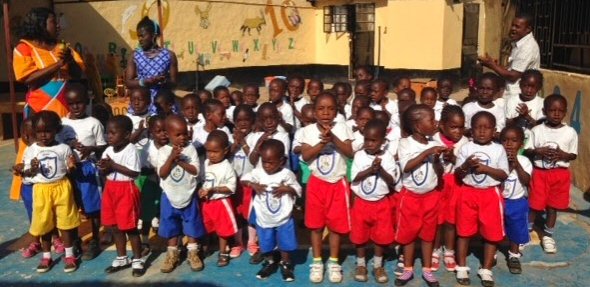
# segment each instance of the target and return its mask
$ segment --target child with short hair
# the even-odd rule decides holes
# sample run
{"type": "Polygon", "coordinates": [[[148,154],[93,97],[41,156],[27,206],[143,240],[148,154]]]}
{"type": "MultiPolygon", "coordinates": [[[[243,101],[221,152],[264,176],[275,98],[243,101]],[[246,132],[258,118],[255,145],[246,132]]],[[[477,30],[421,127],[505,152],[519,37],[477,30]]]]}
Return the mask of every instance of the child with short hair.
{"type": "Polygon", "coordinates": [[[318,96],[324,91],[324,85],[322,81],[318,79],[311,79],[308,83],[306,88],[306,92],[308,96],[311,103],[313,104],[318,96]]]}
{"type": "Polygon", "coordinates": [[[246,140],[247,144],[250,148],[249,160],[252,165],[256,166],[260,164],[259,160],[260,156],[259,149],[261,144],[266,140],[272,138],[279,140],[285,145],[285,149],[284,149],[287,160],[285,161],[286,167],[289,167],[289,159],[288,161],[290,142],[289,134],[278,129],[280,122],[280,115],[274,104],[270,103],[264,103],[259,107],[257,114],[257,119],[263,131],[253,132],[246,140]]]}
{"type": "Polygon", "coordinates": [[[309,104],[309,99],[303,96],[304,89],[305,85],[305,81],[303,77],[298,75],[288,77],[287,81],[288,85],[286,102],[289,103],[293,111],[294,119],[294,128],[299,129],[301,126],[301,110],[304,105],[309,104]]]}
{"type": "Polygon", "coordinates": [[[342,269],[338,262],[341,235],[350,232],[350,218],[348,198],[350,194],[348,184],[345,178],[346,174],[346,159],[353,157],[351,142],[353,138],[351,130],[343,123],[334,121],[337,111],[337,101],[334,95],[327,93],[323,93],[316,98],[314,105],[314,112],[317,122],[304,128],[302,136],[302,159],[308,163],[312,173],[307,186],[305,213],[305,224],[311,232],[312,253],[313,259],[310,272],[310,281],[316,283],[323,281],[324,267],[321,256],[322,233],[325,226],[330,230],[330,255],[328,269],[330,282],[337,283],[342,281],[342,269]]]}
{"type": "Polygon", "coordinates": [[[139,151],[142,150],[144,145],[147,144],[148,139],[147,120],[149,116],[149,108],[151,104],[151,98],[149,89],[144,87],[138,87],[140,88],[135,88],[130,91],[130,106],[133,108],[131,113],[127,113],[127,115],[131,120],[133,124],[133,131],[130,137],[130,141],[135,144],[139,151]]]}
{"type": "Polygon", "coordinates": [[[447,152],[442,154],[444,172],[439,214],[437,222],[437,232],[434,244],[434,250],[432,256],[432,270],[437,271],[440,267],[440,259],[442,256],[445,269],[450,272],[454,271],[456,266],[455,255],[456,230],[455,226],[456,220],[456,208],[458,199],[460,194],[458,190],[459,188],[454,172],[454,166],[459,148],[469,140],[464,136],[465,117],[461,107],[456,105],[446,105],[442,110],[439,125],[439,131],[433,137],[434,141],[448,148],[447,152]]]}
{"type": "Polygon", "coordinates": [[[195,147],[200,155],[204,156],[204,145],[206,141],[207,137],[209,133],[215,130],[220,130],[227,134],[229,138],[231,134],[229,130],[225,125],[226,121],[226,113],[223,104],[219,100],[210,100],[204,103],[204,110],[205,124],[201,126],[198,126],[193,129],[192,142],[195,147]]]}
{"type": "Polygon", "coordinates": [[[293,206],[296,198],[301,196],[301,188],[294,173],[284,167],[287,159],[284,155],[284,144],[276,139],[267,139],[260,145],[261,164],[242,178],[242,183],[252,188],[256,193],[253,202],[256,228],[260,243],[260,248],[266,262],[257,274],[257,279],[266,279],[280,267],[283,281],[289,282],[294,281],[294,268],[289,254],[297,249],[296,228],[292,215],[293,206]],[[276,261],[274,252],[277,248],[280,254],[280,262],[276,261]]]}
{"type": "Polygon", "coordinates": [[[226,114],[226,119],[230,125],[233,123],[233,111],[236,107],[231,105],[231,100],[230,93],[228,88],[224,86],[217,86],[213,91],[213,98],[220,101],[222,104],[225,110],[226,114]]]}
{"type": "Polygon", "coordinates": [[[531,231],[536,218],[539,213],[546,212],[546,221],[543,229],[541,242],[545,253],[556,253],[557,249],[553,236],[558,210],[563,210],[568,208],[570,200],[570,187],[571,173],[569,169],[570,163],[577,158],[578,150],[578,136],[575,130],[563,122],[567,112],[567,99],[561,95],[553,94],[544,99],[543,112],[546,118],[545,122],[531,129],[531,136],[525,147],[525,154],[533,159],[534,167],[531,180],[531,190],[529,198],[529,203],[531,211],[529,217],[529,231],[531,231]]]}
{"type": "Polygon", "coordinates": [[[350,114],[352,110],[346,110],[347,108],[351,109],[352,108],[349,104],[349,100],[352,94],[352,88],[349,83],[341,82],[336,82],[332,88],[332,90],[336,96],[338,101],[338,114],[336,120],[342,121],[346,121],[346,113],[350,114]]]}
{"type": "Polygon", "coordinates": [[[199,97],[194,94],[186,94],[181,101],[181,111],[187,123],[188,129],[191,136],[191,141],[194,141],[196,139],[196,135],[195,131],[199,127],[205,126],[205,118],[201,112],[202,104],[199,97]]]}
{"type": "Polygon", "coordinates": [[[466,261],[470,239],[479,232],[485,241],[483,249],[483,263],[478,272],[484,286],[494,286],[492,269],[497,246],[504,237],[502,199],[499,188],[504,180],[508,177],[509,169],[506,152],[503,146],[493,141],[496,128],[496,118],[492,113],[485,111],[479,111],[471,118],[472,140],[461,146],[458,153],[455,166],[455,174],[463,183],[459,191],[461,195],[457,205],[456,227],[458,236],[456,278],[457,282],[462,285],[470,285],[469,273],[470,269],[466,261]]]}
{"type": "Polygon", "coordinates": [[[449,105],[459,105],[456,101],[450,97],[453,91],[453,82],[451,77],[443,75],[437,79],[437,86],[436,90],[438,97],[434,109],[435,113],[440,119],[440,115],[442,112],[443,108],[449,105]]]}
{"type": "MultiPolygon", "coordinates": [[[[357,152],[354,157],[351,174],[352,182],[351,189],[354,193],[355,197],[351,211],[352,227],[350,235],[351,242],[355,244],[357,259],[354,280],[366,283],[368,271],[366,265],[366,246],[370,240],[374,243],[373,274],[377,283],[386,283],[389,279],[383,265],[383,256],[385,248],[394,241],[393,209],[391,207],[389,195],[398,175],[396,162],[393,154],[383,148],[385,139],[387,124],[376,120],[371,120],[363,127],[364,141],[363,149],[357,152]]],[[[363,109],[359,113],[359,118],[363,117],[363,109]]]]}
{"type": "Polygon", "coordinates": [[[437,115],[435,108],[437,101],[437,97],[438,97],[437,93],[435,89],[431,87],[426,87],[424,88],[423,88],[420,94],[420,103],[425,105],[429,107],[435,111],[435,119],[437,122],[440,118],[440,113],[437,115]]]}
{"type": "Polygon", "coordinates": [[[199,208],[199,203],[193,192],[197,189],[197,177],[199,173],[199,163],[196,149],[190,143],[186,121],[181,116],[171,115],[165,119],[165,131],[171,145],[162,146],[158,151],[157,168],[162,190],[160,205],[160,227],[157,234],[167,240],[167,251],[166,258],[160,270],[163,274],[172,272],[179,263],[178,237],[185,234],[188,239],[187,250],[188,248],[187,260],[192,271],[201,271],[204,265],[198,254],[198,238],[203,236],[205,232],[199,208]]]}
{"type": "Polygon", "coordinates": [[[360,80],[355,83],[354,92],[354,96],[361,96],[370,97],[371,89],[371,84],[372,80],[360,80]]]}
{"type": "Polygon", "coordinates": [[[175,98],[175,94],[169,89],[160,89],[157,93],[155,99],[156,114],[167,116],[169,115],[176,114],[177,110],[175,98]]]}
{"type": "Polygon", "coordinates": [[[394,94],[399,96],[399,94],[402,90],[411,88],[411,80],[409,76],[405,75],[400,75],[396,77],[395,76],[392,82],[393,88],[393,92],[394,94]]]}
{"type": "Polygon", "coordinates": [[[354,139],[352,143],[353,152],[355,153],[362,149],[364,145],[364,131],[365,127],[369,121],[375,119],[375,112],[372,108],[368,107],[364,107],[359,109],[355,120],[356,124],[356,129],[353,133],[353,137],[354,139]]]}
{"type": "Polygon", "coordinates": [[[291,133],[293,132],[294,125],[294,121],[293,110],[289,104],[284,101],[285,95],[287,88],[287,83],[283,80],[279,78],[275,78],[270,82],[269,87],[269,101],[275,105],[280,114],[279,121],[279,130],[284,132],[291,133]]]}
{"type": "Polygon", "coordinates": [[[501,131],[500,140],[506,151],[508,158],[509,172],[508,177],[504,182],[504,186],[502,190],[502,196],[504,199],[504,212],[505,216],[504,220],[506,235],[509,241],[509,245],[507,265],[510,273],[515,274],[523,273],[519,259],[522,255],[519,249],[519,245],[527,244],[530,240],[528,229],[529,206],[527,198],[533,166],[528,158],[522,155],[518,154],[524,143],[524,133],[521,127],[515,126],[508,126],[501,131]]]}
{"type": "Polygon", "coordinates": [[[371,100],[372,98],[371,106],[374,110],[379,111],[383,111],[387,113],[389,117],[389,123],[388,130],[395,126],[399,126],[399,115],[397,103],[393,100],[388,97],[389,83],[382,79],[376,79],[371,85],[371,100]]]}
{"type": "Polygon", "coordinates": [[[201,103],[204,103],[214,98],[211,92],[207,90],[200,90],[196,92],[198,98],[200,99],[201,103]]]}
{"type": "Polygon", "coordinates": [[[244,97],[244,104],[245,104],[251,107],[254,112],[257,112],[258,106],[258,101],[260,96],[258,84],[250,83],[250,84],[246,84],[243,89],[244,97]]]}
{"type": "Polygon", "coordinates": [[[408,131],[409,136],[400,140],[398,150],[398,155],[402,172],[402,181],[403,187],[398,197],[397,223],[395,241],[403,246],[404,263],[403,272],[395,281],[396,286],[406,285],[414,276],[414,261],[415,243],[417,239],[421,239],[422,265],[422,277],[429,286],[440,286],[431,268],[431,258],[436,231],[436,227],[440,201],[439,183],[443,172],[443,168],[440,157],[448,149],[429,139],[435,134],[437,128],[433,110],[424,104],[419,104],[409,107],[403,114],[404,129],[408,131]]]}
{"type": "MultiPolygon", "coordinates": [[[[309,166],[306,162],[302,160],[301,154],[302,144],[302,138],[303,128],[297,129],[294,135],[292,144],[291,163],[292,165],[297,164],[299,165],[299,171],[297,174],[298,177],[302,186],[302,190],[305,190],[310,177],[311,173],[309,166]],[[295,154],[296,158],[292,156],[295,154]]],[[[307,104],[302,108],[302,128],[312,124],[315,124],[316,121],[314,115],[314,108],[313,104],[307,104]]],[[[305,192],[303,192],[301,197],[297,199],[296,206],[300,210],[305,200],[305,192]]]]}
{"type": "Polygon", "coordinates": [[[40,273],[48,272],[54,263],[51,257],[51,239],[54,228],[60,229],[65,247],[64,272],[68,273],[76,270],[78,266],[73,247],[73,242],[75,238],[75,230],[80,224],[78,209],[75,203],[73,189],[67,174],[72,172],[76,167],[76,160],[69,145],[56,142],[56,134],[61,131],[62,125],[59,117],[56,112],[44,110],[34,115],[33,126],[36,142],[27,147],[23,158],[24,166],[22,176],[31,178],[33,184],[32,201],[33,207],[31,224],[29,234],[41,237],[42,258],[36,270],[40,273]]]}
{"type": "Polygon", "coordinates": [[[98,178],[98,170],[96,166],[97,159],[95,154],[102,152],[106,147],[103,125],[95,118],[87,115],[86,108],[90,101],[85,86],[74,83],[69,85],[66,94],[66,100],[68,104],[70,112],[67,117],[62,118],[63,129],[60,133],[61,140],[70,146],[75,152],[74,154],[77,161],[77,167],[72,173],[72,178],[74,182],[75,191],[79,200],[79,204],[87,218],[90,219],[92,231],[92,239],[89,244],[88,249],[82,254],[82,260],[86,261],[94,259],[100,252],[99,239],[101,200],[101,185],[98,178]]]}
{"type": "Polygon", "coordinates": [[[508,124],[515,124],[522,128],[529,129],[536,125],[538,120],[543,119],[543,99],[537,95],[543,86],[543,76],[541,72],[537,70],[526,70],[522,75],[519,82],[521,93],[517,96],[510,97],[506,100],[505,111],[508,124]]]}
{"type": "Polygon", "coordinates": [[[243,104],[243,92],[239,90],[233,90],[230,95],[231,105],[235,107],[239,106],[239,105],[243,104]]]}
{"type": "Polygon", "coordinates": [[[198,190],[198,195],[202,202],[202,213],[204,225],[208,234],[216,233],[219,239],[219,255],[217,263],[217,267],[223,267],[229,264],[230,256],[228,250],[228,240],[232,238],[238,231],[237,225],[230,196],[235,193],[237,180],[235,172],[227,159],[230,147],[229,138],[225,132],[218,130],[214,130],[208,136],[205,145],[207,158],[203,166],[204,172],[204,178],[202,187],[198,190]]]}
{"type": "Polygon", "coordinates": [[[475,102],[468,103],[463,106],[463,110],[465,114],[466,124],[466,134],[469,135],[471,131],[471,119],[478,111],[487,111],[494,115],[497,124],[496,127],[496,132],[499,133],[505,126],[506,119],[505,114],[504,107],[494,103],[495,96],[498,92],[498,88],[496,80],[496,75],[490,72],[483,74],[477,82],[477,98],[475,102]]]}
{"type": "Polygon", "coordinates": [[[137,224],[140,218],[140,195],[139,190],[134,181],[140,173],[141,165],[139,154],[135,146],[129,140],[133,127],[132,121],[127,116],[119,115],[110,119],[107,125],[107,141],[109,145],[106,149],[97,165],[102,174],[106,176],[106,182],[104,188],[102,200],[101,220],[104,226],[110,229],[113,235],[117,252],[117,256],[110,266],[104,270],[109,274],[128,268],[131,264],[133,277],[139,277],[145,275],[145,261],[141,253],[141,240],[137,228],[137,224]],[[127,236],[130,241],[134,257],[130,260],[127,255],[126,246],[127,236]]]}
{"type": "Polygon", "coordinates": [[[373,70],[370,66],[366,65],[363,65],[356,67],[354,71],[354,77],[355,81],[363,81],[361,80],[372,81],[373,79],[373,70]]]}
{"type": "Polygon", "coordinates": [[[370,107],[370,102],[371,102],[370,98],[366,96],[356,95],[352,102],[350,115],[347,119],[346,124],[350,129],[354,131],[357,129],[356,124],[356,117],[360,109],[366,107],[370,107]]]}

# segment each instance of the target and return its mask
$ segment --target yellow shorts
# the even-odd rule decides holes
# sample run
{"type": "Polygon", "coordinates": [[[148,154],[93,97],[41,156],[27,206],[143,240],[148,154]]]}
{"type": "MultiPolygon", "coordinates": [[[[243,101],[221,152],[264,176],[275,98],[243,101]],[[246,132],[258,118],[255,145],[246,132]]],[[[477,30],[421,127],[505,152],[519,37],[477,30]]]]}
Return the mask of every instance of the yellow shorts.
{"type": "Polygon", "coordinates": [[[80,219],[77,207],[74,200],[74,195],[72,186],[69,179],[65,178],[52,183],[36,183],[33,187],[33,203],[32,220],[29,232],[35,236],[40,236],[49,233],[56,227],[62,230],[67,230],[75,228],[80,225],[80,219]]]}

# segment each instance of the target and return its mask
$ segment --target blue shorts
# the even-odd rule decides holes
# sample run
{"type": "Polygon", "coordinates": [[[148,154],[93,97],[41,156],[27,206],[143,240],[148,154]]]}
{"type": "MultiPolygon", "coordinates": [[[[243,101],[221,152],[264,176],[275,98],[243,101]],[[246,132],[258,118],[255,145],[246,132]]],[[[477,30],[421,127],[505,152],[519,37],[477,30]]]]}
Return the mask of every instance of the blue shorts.
{"type": "Polygon", "coordinates": [[[101,198],[98,171],[94,162],[87,160],[77,164],[77,169],[73,172],[72,177],[74,179],[76,190],[76,196],[85,214],[94,214],[100,212],[101,208],[101,198]]]}
{"type": "Polygon", "coordinates": [[[278,227],[270,228],[264,228],[256,226],[257,233],[259,240],[260,249],[263,254],[273,251],[277,246],[280,251],[287,252],[296,250],[298,246],[296,236],[295,226],[293,218],[289,218],[288,222],[278,227]]]}
{"type": "Polygon", "coordinates": [[[29,220],[30,223],[32,218],[33,202],[33,184],[22,184],[21,187],[21,197],[23,201],[29,220]]]}
{"type": "Polygon", "coordinates": [[[158,230],[158,235],[163,238],[169,239],[183,234],[193,238],[199,238],[206,234],[202,219],[202,218],[197,199],[193,197],[188,205],[181,209],[174,208],[164,192],[162,192],[160,204],[160,226],[158,230]]]}
{"type": "Polygon", "coordinates": [[[530,237],[528,229],[528,224],[529,206],[527,198],[524,197],[519,199],[505,199],[505,210],[504,214],[505,228],[507,238],[512,242],[519,244],[525,244],[530,241],[530,237]]]}
{"type": "Polygon", "coordinates": [[[297,174],[297,173],[299,170],[299,155],[292,152],[290,152],[289,155],[290,159],[289,164],[290,162],[290,168],[293,173],[297,174]]]}

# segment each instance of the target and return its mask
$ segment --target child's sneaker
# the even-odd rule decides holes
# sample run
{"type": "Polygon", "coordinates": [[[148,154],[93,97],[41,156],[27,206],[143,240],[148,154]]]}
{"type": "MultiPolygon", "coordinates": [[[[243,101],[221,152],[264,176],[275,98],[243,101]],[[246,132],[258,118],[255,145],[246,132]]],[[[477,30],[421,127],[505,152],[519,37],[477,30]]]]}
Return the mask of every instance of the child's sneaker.
{"type": "Polygon", "coordinates": [[[263,266],[256,276],[259,279],[266,279],[276,272],[278,268],[278,264],[279,263],[275,262],[270,263],[269,261],[265,261],[263,264],[263,266]]]}
{"type": "Polygon", "coordinates": [[[218,268],[219,267],[224,267],[228,265],[230,260],[230,255],[227,253],[221,253],[220,251],[217,263],[218,268]]]}
{"type": "Polygon", "coordinates": [[[127,268],[131,266],[131,260],[126,256],[122,256],[124,257],[118,257],[112,262],[111,266],[110,266],[105,269],[105,272],[108,274],[114,273],[127,268]]]}
{"type": "Polygon", "coordinates": [[[53,264],[53,260],[50,258],[42,258],[36,270],[39,273],[44,273],[48,272],[51,268],[53,264]]]}
{"type": "Polygon", "coordinates": [[[413,270],[404,269],[403,273],[399,276],[396,278],[395,283],[394,281],[395,286],[404,286],[415,277],[414,276],[413,270]]]}
{"type": "Polygon", "coordinates": [[[310,265],[310,273],[309,278],[312,283],[320,283],[323,281],[324,271],[324,267],[323,263],[319,262],[315,262],[310,265]]]}
{"type": "Polygon", "coordinates": [[[254,243],[248,243],[247,246],[247,250],[250,256],[252,256],[256,253],[259,252],[259,247],[257,243],[253,242],[254,243]]]}
{"type": "Polygon", "coordinates": [[[354,278],[355,281],[362,282],[367,282],[368,280],[368,271],[366,266],[359,266],[357,265],[355,269],[354,278]]]}
{"type": "Polygon", "coordinates": [[[403,255],[401,255],[398,257],[398,261],[395,269],[394,270],[394,274],[397,276],[401,276],[404,272],[404,267],[405,267],[404,263],[404,259],[403,255]]]}
{"type": "Polygon", "coordinates": [[[373,275],[377,283],[387,283],[389,279],[387,274],[384,268],[382,267],[378,267],[373,269],[373,275]]]}
{"type": "Polygon", "coordinates": [[[65,247],[61,238],[60,237],[56,237],[53,239],[53,243],[54,251],[56,254],[63,254],[65,251],[65,247]]]}
{"type": "Polygon", "coordinates": [[[293,264],[289,262],[285,262],[281,261],[279,264],[283,280],[283,281],[287,282],[291,282],[295,280],[294,272],[294,268],[293,264]]]}
{"type": "Polygon", "coordinates": [[[192,271],[200,271],[204,269],[204,267],[203,263],[198,254],[198,250],[194,249],[196,250],[189,250],[187,254],[187,260],[189,264],[192,271]]]}
{"type": "Polygon", "coordinates": [[[557,249],[555,240],[551,237],[548,236],[544,236],[542,239],[542,246],[545,252],[545,253],[552,254],[556,253],[557,249]]]}
{"type": "Polygon", "coordinates": [[[136,258],[132,260],[132,276],[135,277],[140,277],[144,275],[146,271],[145,264],[145,262],[143,258],[136,258]]]}
{"type": "Polygon", "coordinates": [[[179,259],[179,250],[168,250],[166,256],[165,261],[164,261],[160,270],[163,273],[169,273],[173,271],[179,264],[180,260],[179,259]]]}
{"type": "Polygon", "coordinates": [[[232,246],[230,253],[230,258],[236,258],[240,257],[244,249],[241,245],[233,247],[232,246]]]}
{"type": "Polygon", "coordinates": [[[89,243],[88,248],[83,254],[81,258],[83,261],[87,261],[91,260],[95,258],[100,254],[101,250],[99,246],[99,243],[95,240],[93,240],[89,243]]]}
{"type": "Polygon", "coordinates": [[[441,250],[439,249],[435,250],[434,250],[432,254],[431,266],[431,270],[434,272],[438,271],[439,267],[440,269],[440,264],[441,250]]]}
{"type": "Polygon", "coordinates": [[[74,272],[77,268],[77,260],[75,257],[71,256],[69,257],[65,257],[64,260],[64,272],[67,273],[74,272]]]}
{"type": "Polygon", "coordinates": [[[520,262],[518,257],[511,257],[513,256],[509,257],[507,264],[509,271],[512,274],[521,274],[522,272],[522,270],[520,262]]]}
{"type": "Polygon", "coordinates": [[[338,283],[342,282],[342,266],[336,263],[331,263],[329,264],[328,265],[328,273],[329,281],[332,283],[338,283]]]}
{"type": "MultiPolygon", "coordinates": [[[[454,272],[456,268],[457,265],[455,259],[455,255],[454,251],[451,251],[445,250],[444,253],[443,261],[445,266],[445,269],[450,272],[454,272]]],[[[433,271],[435,271],[434,268],[433,271]]]]}
{"type": "Polygon", "coordinates": [[[493,287],[494,285],[493,273],[491,270],[482,268],[478,270],[478,276],[480,277],[482,282],[482,286],[487,287],[493,287]]]}
{"type": "Polygon", "coordinates": [[[429,287],[438,287],[440,286],[439,282],[432,271],[428,271],[423,269],[422,276],[422,277],[429,287]]]}
{"type": "Polygon", "coordinates": [[[469,274],[470,268],[465,266],[458,266],[455,268],[456,274],[456,281],[461,285],[470,285],[470,281],[469,274]]]}
{"type": "Polygon", "coordinates": [[[28,247],[22,250],[22,257],[26,258],[30,258],[33,257],[40,252],[41,252],[41,244],[38,242],[31,242],[28,247]]]}

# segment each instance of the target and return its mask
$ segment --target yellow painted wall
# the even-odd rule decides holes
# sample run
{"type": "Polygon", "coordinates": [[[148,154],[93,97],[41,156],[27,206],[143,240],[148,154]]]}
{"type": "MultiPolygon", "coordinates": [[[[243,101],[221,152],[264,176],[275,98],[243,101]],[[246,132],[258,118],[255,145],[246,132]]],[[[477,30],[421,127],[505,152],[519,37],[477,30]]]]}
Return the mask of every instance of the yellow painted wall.
{"type": "Polygon", "coordinates": [[[443,34],[442,64],[441,69],[457,68],[461,66],[462,56],[463,22],[464,8],[463,4],[448,4],[443,6],[444,10],[443,19],[444,23],[443,30],[443,34]]]}

